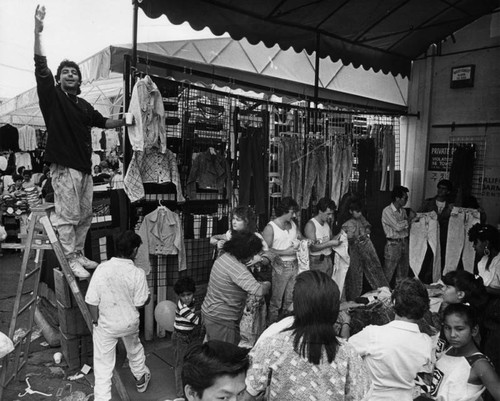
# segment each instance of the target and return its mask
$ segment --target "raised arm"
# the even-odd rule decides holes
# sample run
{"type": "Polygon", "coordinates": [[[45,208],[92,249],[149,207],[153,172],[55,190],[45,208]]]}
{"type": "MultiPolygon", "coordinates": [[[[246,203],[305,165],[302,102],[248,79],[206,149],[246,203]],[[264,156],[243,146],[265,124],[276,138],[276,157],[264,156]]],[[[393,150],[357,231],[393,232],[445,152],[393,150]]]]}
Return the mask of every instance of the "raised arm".
{"type": "Polygon", "coordinates": [[[45,6],[41,5],[37,5],[35,13],[35,17],[34,40],[34,54],[41,56],[46,56],[45,47],[44,49],[43,40],[44,19],[46,13],[45,6]]]}

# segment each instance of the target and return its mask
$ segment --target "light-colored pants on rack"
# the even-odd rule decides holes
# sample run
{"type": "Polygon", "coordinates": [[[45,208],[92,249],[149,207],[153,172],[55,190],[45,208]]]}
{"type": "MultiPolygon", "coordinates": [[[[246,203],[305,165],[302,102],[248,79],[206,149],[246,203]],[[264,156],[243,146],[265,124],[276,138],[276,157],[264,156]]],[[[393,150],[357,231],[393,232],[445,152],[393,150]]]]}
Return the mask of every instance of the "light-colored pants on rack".
{"type": "Polygon", "coordinates": [[[471,227],[480,222],[480,212],[475,209],[453,207],[449,220],[447,242],[445,264],[443,274],[456,269],[461,258],[465,271],[473,272],[475,252],[473,248],[473,244],[468,239],[468,232],[471,227]]]}
{"type": "Polygon", "coordinates": [[[352,148],[350,145],[344,146],[338,143],[335,143],[332,148],[331,153],[331,198],[338,205],[343,195],[348,192],[353,161],[352,148]]]}
{"type": "Polygon", "coordinates": [[[70,168],[58,165],[53,163],[50,167],[52,182],[54,192],[55,214],[54,224],[57,229],[60,242],[66,257],[71,257],[75,251],[83,251],[87,233],[91,225],[93,214],[92,210],[93,188],[92,176],[70,168]]]}
{"type": "Polygon", "coordinates": [[[278,151],[278,168],[280,176],[282,180],[282,197],[291,196],[300,206],[302,202],[302,171],[303,161],[302,148],[300,142],[300,138],[298,137],[281,137],[280,139],[278,151]]]}
{"type": "Polygon", "coordinates": [[[433,282],[437,282],[441,277],[441,258],[439,226],[437,213],[433,211],[426,213],[417,213],[418,221],[414,221],[411,226],[409,241],[409,260],[410,266],[417,278],[419,276],[426,253],[428,245],[430,246],[434,256],[433,261],[433,269],[432,278],[433,282]]]}
{"type": "Polygon", "coordinates": [[[308,151],[306,165],[304,189],[301,205],[302,209],[308,209],[313,186],[316,185],[316,199],[319,199],[325,196],[326,191],[327,171],[327,164],[326,147],[324,146],[315,147],[310,145],[308,151]]]}
{"type": "Polygon", "coordinates": [[[138,331],[132,334],[122,336],[118,335],[111,335],[99,326],[94,326],[93,333],[93,349],[94,373],[95,377],[94,398],[95,401],[107,401],[111,400],[111,381],[116,360],[116,346],[119,338],[122,338],[124,344],[127,351],[127,356],[132,374],[138,380],[146,373],[150,372],[145,363],[146,360],[143,346],[140,341],[138,331]]]}
{"type": "Polygon", "coordinates": [[[280,312],[283,313],[287,311],[292,304],[293,289],[295,284],[295,279],[297,275],[298,267],[297,259],[293,261],[283,261],[284,267],[279,270],[273,267],[272,276],[272,291],[269,308],[268,321],[269,323],[273,323],[278,320],[280,312]]]}
{"type": "Polygon", "coordinates": [[[382,172],[382,176],[380,188],[381,191],[386,191],[387,181],[387,167],[389,167],[389,191],[392,191],[394,187],[395,156],[396,147],[395,146],[395,139],[393,131],[392,126],[386,125],[382,127],[384,132],[383,149],[382,172]]]}

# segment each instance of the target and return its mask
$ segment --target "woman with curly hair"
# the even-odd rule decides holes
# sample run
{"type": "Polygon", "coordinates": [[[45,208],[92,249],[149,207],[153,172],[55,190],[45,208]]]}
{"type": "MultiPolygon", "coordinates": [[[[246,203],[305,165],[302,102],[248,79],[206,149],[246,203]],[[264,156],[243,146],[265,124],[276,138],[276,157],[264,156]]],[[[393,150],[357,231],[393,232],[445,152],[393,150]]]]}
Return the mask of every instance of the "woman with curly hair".
{"type": "Polygon", "coordinates": [[[260,262],[261,258],[259,254],[262,250],[262,241],[253,233],[246,231],[236,231],[232,235],[230,240],[224,243],[223,248],[224,253],[215,261],[211,272],[206,296],[202,305],[202,318],[207,334],[208,340],[218,340],[238,344],[240,339],[239,330],[239,324],[248,294],[262,296],[268,293],[271,286],[270,282],[257,282],[249,270],[247,266],[260,262]]]}

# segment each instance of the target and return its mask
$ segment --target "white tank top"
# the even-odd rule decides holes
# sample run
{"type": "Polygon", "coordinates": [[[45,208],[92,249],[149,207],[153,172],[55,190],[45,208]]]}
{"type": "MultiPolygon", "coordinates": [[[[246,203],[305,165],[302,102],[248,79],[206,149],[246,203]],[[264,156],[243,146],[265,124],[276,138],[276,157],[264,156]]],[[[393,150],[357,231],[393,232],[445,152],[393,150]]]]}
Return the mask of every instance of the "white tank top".
{"type": "MultiPolygon", "coordinates": [[[[292,241],[297,240],[297,229],[295,223],[291,220],[291,226],[292,226],[290,230],[284,230],[280,228],[277,224],[272,221],[269,223],[273,228],[273,242],[271,248],[278,250],[284,250],[288,248],[292,245],[292,241]]],[[[292,261],[296,259],[296,255],[292,255],[288,256],[280,256],[283,261],[292,261]]]]}
{"type": "MultiPolygon", "coordinates": [[[[330,240],[330,228],[327,222],[322,225],[314,218],[310,219],[315,226],[316,231],[315,233],[318,243],[322,243],[326,242],[330,240]]],[[[327,256],[332,253],[332,248],[326,248],[317,252],[310,251],[310,255],[317,256],[323,254],[327,256]]]]}

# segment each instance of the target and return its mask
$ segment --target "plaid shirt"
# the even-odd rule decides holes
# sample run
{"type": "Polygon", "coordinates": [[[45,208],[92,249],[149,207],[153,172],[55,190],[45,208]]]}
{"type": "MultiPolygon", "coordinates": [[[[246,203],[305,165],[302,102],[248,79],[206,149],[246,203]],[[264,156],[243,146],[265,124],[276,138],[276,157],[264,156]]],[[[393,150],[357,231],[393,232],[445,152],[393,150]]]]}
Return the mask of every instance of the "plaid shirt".
{"type": "Polygon", "coordinates": [[[171,182],[176,185],[177,193],[177,202],[184,202],[185,199],[182,193],[179,173],[177,163],[176,155],[167,148],[166,153],[162,153],[156,148],[150,148],[143,151],[135,151],[125,177],[124,182],[125,191],[131,202],[134,202],[144,197],[145,193],[143,183],[162,183],[171,182]]]}

